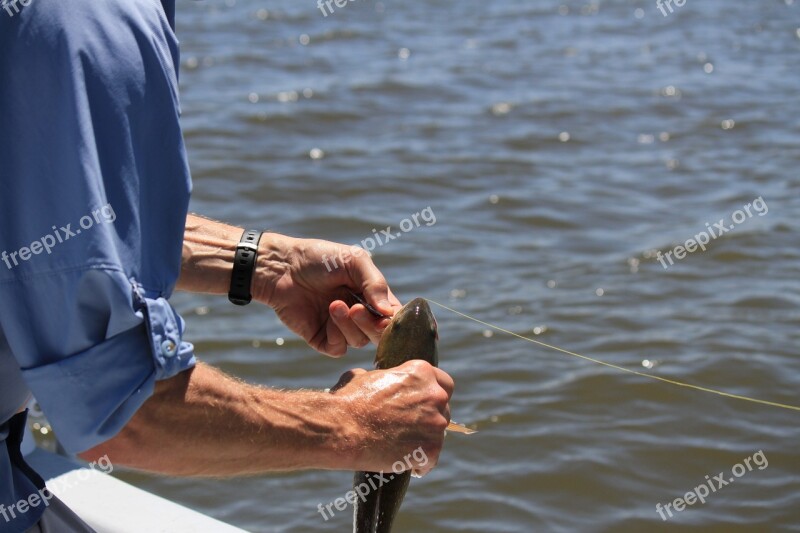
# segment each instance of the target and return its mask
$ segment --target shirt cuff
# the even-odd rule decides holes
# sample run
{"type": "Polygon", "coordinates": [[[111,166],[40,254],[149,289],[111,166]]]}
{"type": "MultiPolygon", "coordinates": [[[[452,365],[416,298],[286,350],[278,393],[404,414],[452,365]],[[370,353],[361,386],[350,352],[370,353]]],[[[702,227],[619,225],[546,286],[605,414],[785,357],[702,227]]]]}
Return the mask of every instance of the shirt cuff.
{"type": "Polygon", "coordinates": [[[146,311],[145,316],[149,338],[150,348],[155,364],[155,380],[162,380],[170,378],[192,366],[196,363],[194,356],[194,348],[192,344],[181,340],[186,326],[184,320],[164,298],[143,298],[146,311]]]}
{"type": "Polygon", "coordinates": [[[142,304],[136,314],[144,320],[138,326],[120,333],[84,351],[52,363],[23,371],[24,376],[51,423],[60,442],[69,453],[78,453],[108,440],[118,433],[153,392],[155,381],[169,378],[195,365],[193,344],[181,341],[185,322],[164,298],[133,298],[142,304]]]}

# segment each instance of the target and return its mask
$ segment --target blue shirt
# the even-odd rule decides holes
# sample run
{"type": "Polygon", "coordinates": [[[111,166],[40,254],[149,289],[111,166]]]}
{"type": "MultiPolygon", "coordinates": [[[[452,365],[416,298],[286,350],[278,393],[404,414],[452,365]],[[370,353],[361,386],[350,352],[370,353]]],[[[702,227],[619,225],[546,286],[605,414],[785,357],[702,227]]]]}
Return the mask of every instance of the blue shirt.
{"type": "MultiPolygon", "coordinates": [[[[184,227],[192,185],[180,126],[177,76],[178,44],[173,31],[174,0],[33,0],[26,6],[12,0],[0,9],[0,424],[9,420],[33,392],[67,451],[79,453],[116,435],[153,391],[155,381],[171,377],[195,364],[192,345],[183,341],[184,322],[168,302],[179,274],[184,227]]],[[[31,488],[12,461],[7,425],[0,425],[0,503],[8,507],[31,494],[31,488]]],[[[9,521],[0,513],[0,530],[22,531],[37,521],[44,507],[39,505],[9,521]]]]}

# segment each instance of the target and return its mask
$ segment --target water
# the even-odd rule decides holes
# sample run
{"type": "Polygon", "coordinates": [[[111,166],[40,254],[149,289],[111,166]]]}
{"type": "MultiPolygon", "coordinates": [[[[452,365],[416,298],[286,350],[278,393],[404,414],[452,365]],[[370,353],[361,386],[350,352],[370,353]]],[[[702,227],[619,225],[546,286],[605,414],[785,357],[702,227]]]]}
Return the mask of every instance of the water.
{"type": "MultiPolygon", "coordinates": [[[[523,0],[396,2],[354,1],[325,18],[312,0],[179,2],[178,33],[182,43],[182,110],[195,186],[192,210],[220,219],[295,235],[355,243],[430,206],[437,223],[422,224],[375,251],[375,260],[402,300],[426,296],[526,335],[628,368],[769,400],[800,405],[799,310],[800,132],[800,1],[688,1],[665,18],[652,1],[556,2],[523,0]],[[756,214],[665,270],[653,253],[668,251],[761,196],[769,212],[756,214]]],[[[800,531],[800,413],[727,399],[631,376],[514,339],[435,308],[440,326],[442,367],[457,379],[453,418],[481,430],[474,436],[449,435],[439,468],[423,480],[413,481],[395,531],[636,531],[675,528],[710,531],[800,531]],[[655,510],[732,467],[762,449],[769,466],[755,469],[665,522],[655,510]]],[[[354,351],[341,361],[319,356],[290,334],[268,309],[233,307],[223,299],[180,294],[173,301],[188,319],[188,334],[202,359],[252,382],[278,387],[328,387],[350,366],[369,367],[375,348],[354,351]]],[[[140,486],[252,531],[341,531],[350,528],[350,510],[324,522],[316,507],[345,495],[352,477],[346,472],[304,472],[230,481],[173,480],[125,473],[140,486]]]]}

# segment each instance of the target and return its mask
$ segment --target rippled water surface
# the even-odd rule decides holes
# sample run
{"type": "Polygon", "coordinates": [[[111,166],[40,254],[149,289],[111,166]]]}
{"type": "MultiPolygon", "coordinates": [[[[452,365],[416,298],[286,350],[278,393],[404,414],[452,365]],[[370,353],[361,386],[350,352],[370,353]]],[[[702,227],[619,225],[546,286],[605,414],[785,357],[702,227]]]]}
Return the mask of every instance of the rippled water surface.
{"type": "MultiPolygon", "coordinates": [[[[437,222],[415,227],[373,253],[401,300],[422,295],[527,336],[630,369],[781,403],[799,405],[800,245],[800,1],[688,0],[665,18],[652,1],[559,2],[531,0],[392,2],[357,0],[324,17],[313,0],[183,2],[178,3],[178,34],[182,42],[182,111],[195,186],[192,210],[239,224],[354,244],[429,207],[437,222]],[[656,258],[722,220],[727,232],[665,269],[656,258]]],[[[638,531],[668,529],[716,531],[800,531],[800,413],[713,395],[648,380],[537,346],[435,308],[440,328],[441,366],[457,380],[453,417],[480,430],[475,436],[449,435],[439,469],[410,487],[396,531],[638,531]],[[731,478],[731,468],[761,450],[768,461],[664,522],[656,510],[721,472],[731,478]]],[[[188,335],[202,358],[248,380],[276,387],[328,387],[350,366],[370,366],[375,348],[353,351],[343,361],[324,358],[287,332],[268,309],[235,308],[222,299],[179,294],[173,301],[188,319],[188,335]]],[[[127,473],[140,486],[252,531],[344,531],[352,526],[349,510],[325,522],[316,507],[344,495],[352,479],[347,472],[308,472],[230,481],[169,480],[127,473]]]]}

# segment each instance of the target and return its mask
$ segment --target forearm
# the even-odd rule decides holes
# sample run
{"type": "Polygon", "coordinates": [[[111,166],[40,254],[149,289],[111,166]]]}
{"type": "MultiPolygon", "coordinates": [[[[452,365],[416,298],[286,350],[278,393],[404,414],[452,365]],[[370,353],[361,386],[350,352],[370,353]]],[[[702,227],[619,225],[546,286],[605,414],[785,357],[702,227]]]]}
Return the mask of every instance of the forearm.
{"type": "MultiPolygon", "coordinates": [[[[230,288],[231,278],[236,247],[243,233],[241,228],[192,214],[188,214],[186,222],[182,254],[181,270],[176,289],[189,292],[212,294],[227,294],[230,288]]],[[[272,288],[283,273],[293,239],[285,236],[273,233],[264,233],[260,242],[253,284],[253,295],[255,300],[268,304],[272,288]]]]}
{"type": "Polygon", "coordinates": [[[354,453],[358,448],[346,400],[336,395],[323,392],[303,391],[285,392],[244,384],[211,367],[200,364],[194,369],[157,383],[155,391],[120,433],[108,441],[80,455],[89,461],[107,454],[112,463],[163,474],[186,476],[229,476],[255,474],[279,470],[318,469],[352,469],[354,453]]]}
{"type": "Polygon", "coordinates": [[[228,293],[236,246],[244,230],[240,228],[195,215],[189,214],[186,221],[182,254],[181,270],[176,289],[185,291],[215,294],[223,294],[228,293]]]}

